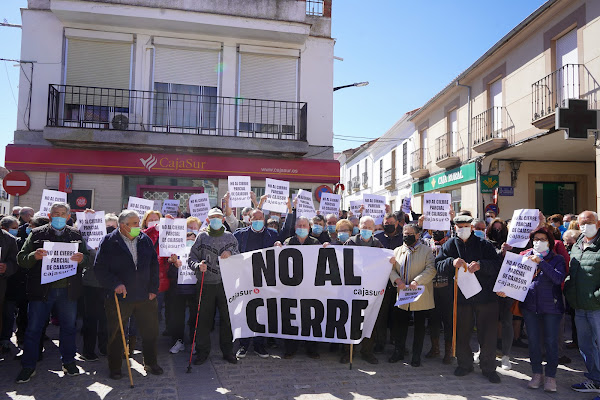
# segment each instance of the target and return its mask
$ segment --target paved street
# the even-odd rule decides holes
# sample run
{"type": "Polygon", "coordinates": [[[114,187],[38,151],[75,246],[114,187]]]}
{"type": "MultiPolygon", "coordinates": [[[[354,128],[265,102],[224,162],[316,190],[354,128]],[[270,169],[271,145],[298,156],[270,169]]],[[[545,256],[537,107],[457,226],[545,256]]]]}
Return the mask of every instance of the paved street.
{"type": "Polygon", "coordinates": [[[576,399],[593,399],[593,395],[576,393],[568,388],[571,383],[583,380],[583,364],[577,350],[567,350],[567,354],[574,362],[567,367],[561,365],[557,376],[559,392],[551,395],[539,390],[534,391],[526,388],[530,373],[526,349],[514,349],[515,357],[512,372],[498,370],[502,377],[502,384],[492,385],[477,372],[463,378],[457,378],[452,374],[454,367],[443,365],[440,359],[432,360],[423,359],[423,368],[414,368],[405,363],[389,364],[387,360],[393,348],[388,344],[385,355],[379,355],[380,364],[373,366],[357,358],[352,369],[338,363],[338,356],[328,352],[325,345],[321,345],[321,360],[313,360],[305,356],[301,350],[293,360],[283,360],[281,348],[273,349],[270,359],[261,359],[250,351],[247,357],[234,366],[222,361],[217,341],[213,339],[213,350],[210,361],[200,366],[194,366],[190,374],[186,373],[188,353],[168,354],[170,339],[161,336],[159,343],[159,362],[166,372],[161,377],[146,376],[141,365],[142,358],[139,351],[133,363],[135,388],[130,390],[127,375],[120,381],[109,380],[105,357],[94,363],[79,361],[79,365],[84,375],[76,377],[64,377],[60,365],[57,343],[58,329],[52,326],[47,329],[51,341],[47,342],[43,361],[38,363],[36,376],[27,384],[18,385],[13,382],[21,365],[10,357],[0,360],[0,392],[2,398],[29,400],[50,399],[161,399],[165,400],[188,399],[221,399],[225,400],[256,399],[332,400],[401,399],[576,399]]]}

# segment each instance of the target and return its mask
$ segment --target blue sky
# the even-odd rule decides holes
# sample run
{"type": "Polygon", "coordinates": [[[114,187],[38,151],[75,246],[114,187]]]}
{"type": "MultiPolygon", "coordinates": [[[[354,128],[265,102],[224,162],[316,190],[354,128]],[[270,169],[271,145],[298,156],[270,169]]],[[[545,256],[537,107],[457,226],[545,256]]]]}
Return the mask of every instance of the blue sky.
{"type": "MultiPolygon", "coordinates": [[[[440,0],[420,1],[398,0],[333,0],[332,15],[333,35],[337,40],[334,53],[345,61],[335,61],[334,86],[369,80],[370,86],[344,89],[334,92],[334,146],[336,151],[358,146],[363,142],[384,134],[405,112],[421,106],[478,58],[497,41],[542,4],[545,0],[460,0],[454,1],[440,0]],[[338,136],[352,136],[356,140],[342,140],[338,136]]],[[[0,62],[0,157],[0,166],[4,163],[4,147],[12,141],[17,119],[16,99],[18,87],[18,69],[13,62],[0,62]]],[[[20,29],[0,27],[0,58],[18,59],[20,52],[20,29]]],[[[26,0],[0,0],[0,20],[20,24],[20,7],[26,7],[26,0]]]]}

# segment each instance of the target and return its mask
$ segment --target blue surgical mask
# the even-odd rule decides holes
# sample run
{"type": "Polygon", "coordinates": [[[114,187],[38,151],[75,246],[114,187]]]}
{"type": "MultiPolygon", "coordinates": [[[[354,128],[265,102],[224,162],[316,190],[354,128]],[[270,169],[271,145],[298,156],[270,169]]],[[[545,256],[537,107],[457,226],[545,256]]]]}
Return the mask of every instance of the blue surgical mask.
{"type": "Polygon", "coordinates": [[[303,238],[307,237],[308,235],[308,229],[302,228],[296,228],[295,232],[298,237],[303,238]]]}
{"type": "Polygon", "coordinates": [[[222,228],[223,224],[222,220],[219,218],[211,218],[209,224],[211,229],[214,230],[219,230],[222,228]]]}
{"type": "Polygon", "coordinates": [[[262,230],[264,227],[264,221],[262,220],[256,220],[251,222],[253,231],[262,231],[262,230]]]}
{"type": "Polygon", "coordinates": [[[195,240],[186,240],[186,246],[189,247],[193,246],[193,245],[195,242],[195,240]]]}
{"type": "Polygon", "coordinates": [[[280,216],[274,215],[270,216],[269,217],[269,218],[274,220],[278,222],[280,221],[280,216]]]}
{"type": "Polygon", "coordinates": [[[8,231],[11,235],[16,236],[17,236],[18,232],[18,229],[9,229],[8,231]]]}
{"type": "Polygon", "coordinates": [[[52,217],[51,225],[54,229],[58,230],[62,230],[66,225],[66,218],[60,217],[52,217]]]}
{"type": "Polygon", "coordinates": [[[336,225],[327,225],[327,229],[328,233],[335,233],[336,229],[336,225]]]}
{"type": "Polygon", "coordinates": [[[27,227],[26,228],[26,234],[29,235],[31,233],[32,229],[33,228],[27,227]]]}
{"type": "Polygon", "coordinates": [[[359,234],[360,232],[359,228],[355,226],[353,228],[352,234],[355,235],[359,234]]]}
{"type": "Polygon", "coordinates": [[[373,233],[373,231],[372,230],[364,229],[360,229],[360,234],[362,238],[366,241],[367,241],[372,237],[373,233]]]}
{"type": "Polygon", "coordinates": [[[474,230],[473,232],[475,236],[479,237],[483,239],[485,239],[485,232],[480,230],[474,230]]]}
{"type": "Polygon", "coordinates": [[[569,228],[570,222],[563,222],[563,227],[567,229],[569,228]]]}
{"type": "Polygon", "coordinates": [[[348,240],[350,235],[349,234],[348,232],[338,232],[338,240],[343,243],[344,243],[348,240]]]}
{"type": "Polygon", "coordinates": [[[321,225],[315,224],[312,227],[312,233],[317,236],[319,236],[323,231],[323,227],[321,225]]]}

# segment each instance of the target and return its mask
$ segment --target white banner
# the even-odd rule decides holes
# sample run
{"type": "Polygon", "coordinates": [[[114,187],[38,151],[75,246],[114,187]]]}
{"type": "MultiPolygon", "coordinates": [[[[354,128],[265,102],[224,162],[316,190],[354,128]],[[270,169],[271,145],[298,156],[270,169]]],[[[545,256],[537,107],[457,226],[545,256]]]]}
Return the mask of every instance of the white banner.
{"type": "Polygon", "coordinates": [[[468,299],[479,293],[482,289],[481,285],[478,280],[476,275],[467,271],[463,268],[459,268],[458,271],[457,285],[466,299],[468,299]]]}
{"type": "Polygon", "coordinates": [[[40,207],[39,211],[42,216],[46,217],[50,212],[50,208],[53,203],[58,202],[62,202],[67,203],[67,193],[53,190],[44,189],[42,195],[40,207]]]}
{"type": "Polygon", "coordinates": [[[190,268],[188,264],[189,252],[191,247],[184,250],[180,253],[178,259],[182,262],[182,266],[178,268],[178,275],[177,284],[183,285],[188,284],[197,284],[197,278],[194,271],[190,268]]]}
{"type": "Polygon", "coordinates": [[[321,197],[320,206],[320,211],[321,215],[325,216],[328,214],[333,214],[337,216],[339,215],[341,196],[337,194],[329,193],[322,193],[321,197]]]}
{"type": "Polygon", "coordinates": [[[242,207],[252,207],[250,195],[251,187],[251,181],[250,177],[246,176],[229,176],[228,178],[229,204],[231,208],[242,207]]]}
{"type": "Polygon", "coordinates": [[[42,259],[41,278],[41,284],[46,284],[77,274],[77,262],[70,260],[71,256],[78,251],[78,243],[44,242],[43,247],[49,254],[42,259]]]}
{"type": "Polygon", "coordinates": [[[349,203],[349,211],[353,213],[354,216],[358,217],[360,208],[363,204],[363,201],[361,200],[356,200],[352,201],[352,199],[349,203]]]}
{"type": "Polygon", "coordinates": [[[169,214],[174,217],[177,217],[180,205],[180,200],[172,199],[165,199],[162,205],[161,212],[163,216],[169,214]]]}
{"type": "Polygon", "coordinates": [[[423,229],[428,230],[428,229],[435,230],[449,230],[451,225],[450,220],[451,194],[447,193],[426,193],[424,196],[424,216],[423,229]]]}
{"type": "Polygon", "coordinates": [[[287,202],[289,195],[289,182],[285,181],[277,180],[266,178],[265,189],[265,193],[269,196],[263,205],[263,209],[276,212],[285,213],[287,212],[287,202]]]}
{"type": "Polygon", "coordinates": [[[406,214],[410,215],[411,211],[411,198],[409,197],[402,199],[402,206],[401,210],[406,214]]]}
{"type": "Polygon", "coordinates": [[[506,296],[522,302],[525,300],[535,272],[538,266],[526,256],[522,256],[514,253],[507,252],[502,265],[493,289],[494,292],[504,292],[506,296]]]}
{"type": "Polygon", "coordinates": [[[526,247],[529,241],[529,237],[531,232],[536,229],[539,224],[539,210],[535,209],[518,209],[514,211],[510,224],[510,229],[506,243],[514,247],[521,248],[526,247]]]}
{"type": "Polygon", "coordinates": [[[303,216],[308,218],[312,218],[316,215],[316,211],[314,207],[314,204],[312,200],[312,192],[300,189],[296,198],[298,199],[296,209],[296,213],[297,217],[303,216]]]}
{"type": "Polygon", "coordinates": [[[211,209],[210,204],[209,197],[207,193],[197,194],[191,195],[189,199],[189,203],[190,215],[199,219],[203,224],[208,217],[208,213],[211,209]]]}
{"type": "Polygon", "coordinates": [[[403,290],[398,291],[397,296],[397,300],[395,304],[396,307],[417,301],[423,293],[425,289],[425,285],[419,285],[416,290],[409,289],[408,286],[403,290]]]}
{"type": "Polygon", "coordinates": [[[77,223],[78,228],[89,249],[97,249],[101,241],[106,234],[105,211],[96,211],[95,213],[77,212],[76,211],[77,223]]]}
{"type": "Polygon", "coordinates": [[[165,218],[161,218],[159,226],[159,257],[169,257],[173,254],[179,254],[186,248],[186,240],[187,228],[186,219],[182,218],[173,219],[165,218]]]}
{"type": "Polygon", "coordinates": [[[154,201],[136,197],[130,196],[128,202],[127,209],[131,210],[135,210],[139,215],[140,223],[146,212],[153,209],[154,205],[154,201]]]}
{"type": "Polygon", "coordinates": [[[375,221],[375,225],[383,224],[383,220],[385,213],[385,204],[386,199],[385,196],[373,195],[367,194],[363,194],[363,202],[365,209],[363,215],[371,216],[375,221]]]}
{"type": "Polygon", "coordinates": [[[220,268],[228,304],[232,330],[234,339],[257,336],[264,336],[311,341],[356,344],[364,337],[370,337],[379,311],[391,269],[390,258],[393,254],[391,250],[367,247],[332,246],[325,248],[318,246],[285,246],[244,253],[220,260],[220,268]]]}

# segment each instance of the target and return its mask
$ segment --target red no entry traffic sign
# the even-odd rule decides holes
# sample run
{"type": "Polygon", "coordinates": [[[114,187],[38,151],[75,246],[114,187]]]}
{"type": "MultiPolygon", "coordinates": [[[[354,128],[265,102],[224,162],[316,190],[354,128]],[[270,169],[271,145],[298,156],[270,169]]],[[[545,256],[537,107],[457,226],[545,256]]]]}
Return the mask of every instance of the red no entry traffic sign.
{"type": "Polygon", "coordinates": [[[8,173],[3,180],[3,186],[5,191],[9,194],[14,196],[18,196],[23,195],[28,192],[31,186],[31,181],[27,174],[23,172],[17,171],[8,173]]]}

